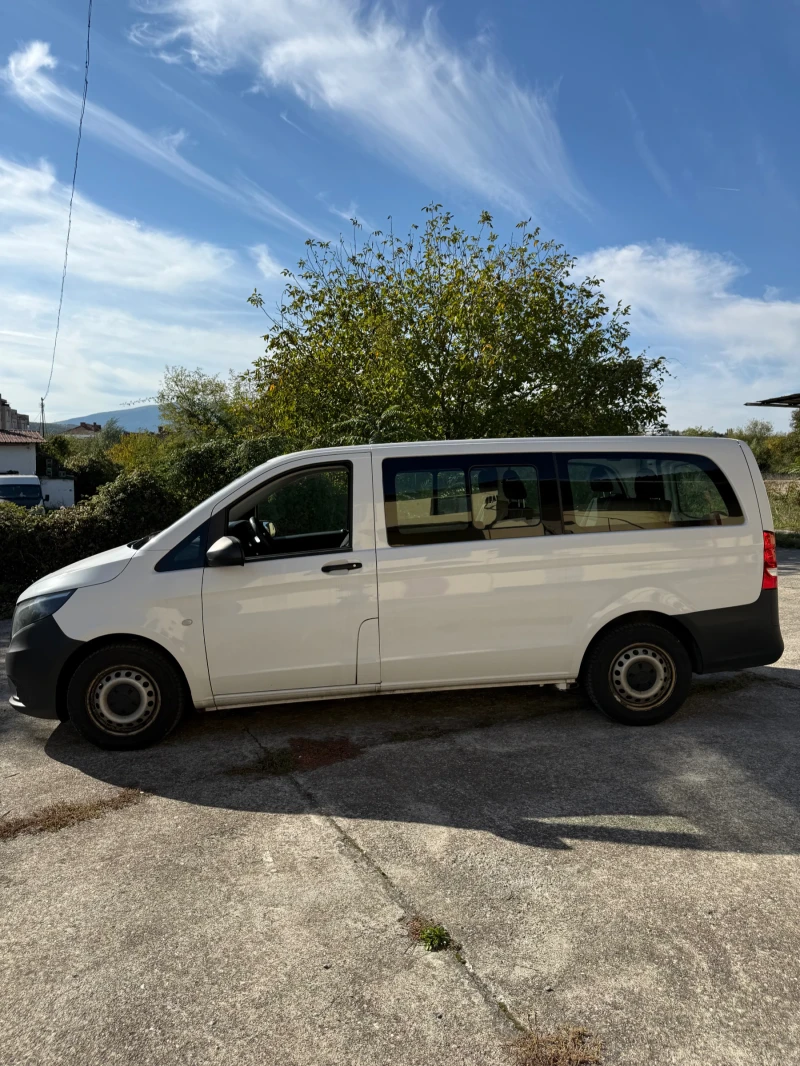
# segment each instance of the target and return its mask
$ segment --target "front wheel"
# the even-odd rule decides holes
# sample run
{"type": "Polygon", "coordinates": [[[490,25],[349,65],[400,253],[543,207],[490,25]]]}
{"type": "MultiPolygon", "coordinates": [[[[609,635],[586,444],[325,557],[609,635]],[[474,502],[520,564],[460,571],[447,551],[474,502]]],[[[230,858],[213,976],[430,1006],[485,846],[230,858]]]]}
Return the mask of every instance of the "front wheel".
{"type": "Polygon", "coordinates": [[[612,720],[631,725],[649,725],[661,722],[673,715],[681,706],[689,693],[692,670],[691,660],[685,647],[672,632],[655,624],[632,624],[614,629],[599,641],[591,651],[585,668],[585,688],[590,699],[599,710],[612,720]]]}
{"type": "Polygon", "coordinates": [[[146,747],[161,740],[177,725],[186,705],[183,683],[171,661],[159,651],[133,643],[121,643],[103,647],[88,655],[76,668],[68,684],[66,702],[69,719],[82,735],[101,748],[112,750],[129,750],[146,747]]]}

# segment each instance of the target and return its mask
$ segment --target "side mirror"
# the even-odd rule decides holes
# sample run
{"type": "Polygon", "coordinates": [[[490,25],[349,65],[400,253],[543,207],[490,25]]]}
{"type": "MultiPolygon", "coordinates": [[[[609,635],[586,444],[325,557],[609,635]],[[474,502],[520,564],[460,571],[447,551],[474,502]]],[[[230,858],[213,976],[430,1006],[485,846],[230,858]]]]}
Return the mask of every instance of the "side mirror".
{"type": "Polygon", "coordinates": [[[209,566],[221,566],[244,565],[245,559],[243,548],[240,540],[233,536],[223,536],[213,543],[206,552],[206,561],[209,566]]]}
{"type": "Polygon", "coordinates": [[[48,502],[50,498],[49,494],[45,494],[47,495],[44,495],[44,502],[48,502]]]}

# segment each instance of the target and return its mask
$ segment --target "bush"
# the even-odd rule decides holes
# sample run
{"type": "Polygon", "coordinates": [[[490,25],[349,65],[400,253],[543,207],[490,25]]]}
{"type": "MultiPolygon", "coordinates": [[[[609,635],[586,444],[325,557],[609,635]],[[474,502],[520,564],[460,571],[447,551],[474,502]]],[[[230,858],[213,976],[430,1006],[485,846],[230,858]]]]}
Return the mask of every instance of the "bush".
{"type": "Polygon", "coordinates": [[[800,532],[800,481],[788,481],[776,482],[767,480],[765,483],[770,501],[774,522],[774,529],[779,530],[786,530],[794,532],[800,532]]]}
{"type": "Polygon", "coordinates": [[[75,506],[46,513],[23,509],[11,504],[0,504],[0,557],[4,561],[0,582],[0,616],[10,614],[16,599],[27,586],[42,576],[77,560],[122,544],[169,525],[185,511],[179,502],[152,474],[138,472],[131,474],[123,474],[101,488],[94,497],[75,506]]]}
{"type": "Polygon", "coordinates": [[[200,444],[191,445],[172,451],[159,468],[160,475],[175,497],[181,500],[187,509],[195,506],[230,482],[270,459],[284,453],[288,449],[280,438],[266,436],[247,440],[222,437],[200,444]]]}

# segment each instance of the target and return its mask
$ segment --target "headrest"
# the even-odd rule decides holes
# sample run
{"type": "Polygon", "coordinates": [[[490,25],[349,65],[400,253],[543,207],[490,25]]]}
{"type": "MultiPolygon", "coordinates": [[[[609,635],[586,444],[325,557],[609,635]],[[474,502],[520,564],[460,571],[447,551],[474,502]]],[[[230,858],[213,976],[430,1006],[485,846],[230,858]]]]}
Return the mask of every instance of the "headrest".
{"type": "Polygon", "coordinates": [[[636,476],[634,485],[636,499],[647,500],[664,500],[666,497],[663,476],[659,474],[649,473],[636,476]]]}
{"type": "Polygon", "coordinates": [[[518,500],[527,498],[527,491],[519,476],[515,471],[511,470],[506,473],[502,480],[502,486],[503,492],[509,500],[514,499],[518,500]]]}
{"type": "Polygon", "coordinates": [[[591,469],[589,480],[591,490],[596,493],[614,492],[613,482],[609,476],[610,472],[607,467],[600,466],[596,466],[591,469]]]}
{"type": "Polygon", "coordinates": [[[496,492],[498,484],[497,473],[496,468],[480,468],[477,474],[477,483],[478,491],[485,492],[496,492]]]}

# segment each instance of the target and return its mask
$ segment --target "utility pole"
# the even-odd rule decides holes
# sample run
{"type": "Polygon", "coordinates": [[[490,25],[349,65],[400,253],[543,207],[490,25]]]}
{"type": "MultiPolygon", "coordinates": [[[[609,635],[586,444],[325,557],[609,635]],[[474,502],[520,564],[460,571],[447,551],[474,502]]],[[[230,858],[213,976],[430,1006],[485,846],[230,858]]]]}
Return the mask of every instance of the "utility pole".
{"type": "Polygon", "coordinates": [[[45,402],[43,396],[40,400],[40,432],[42,437],[46,439],[45,420],[45,402]]]}

